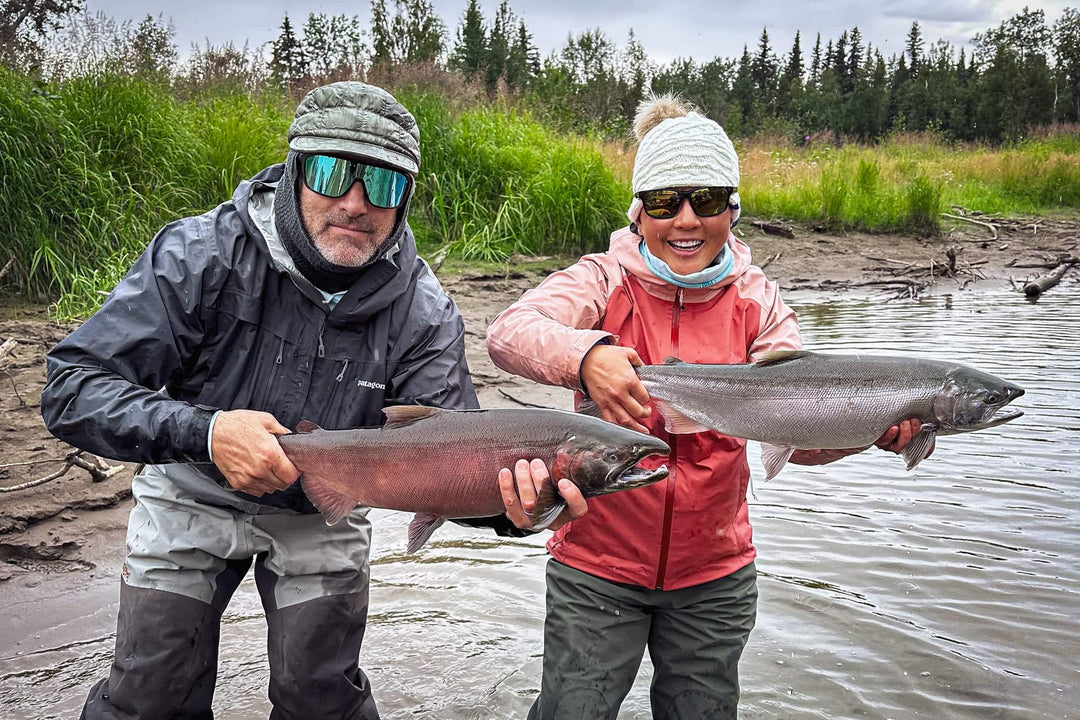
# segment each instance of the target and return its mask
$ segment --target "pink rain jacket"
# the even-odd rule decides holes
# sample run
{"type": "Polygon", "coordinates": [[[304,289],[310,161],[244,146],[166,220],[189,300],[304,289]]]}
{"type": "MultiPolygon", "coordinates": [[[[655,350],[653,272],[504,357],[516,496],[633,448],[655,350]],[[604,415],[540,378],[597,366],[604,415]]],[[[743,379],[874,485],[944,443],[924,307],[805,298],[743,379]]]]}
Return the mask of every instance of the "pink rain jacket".
{"type": "MultiPolygon", "coordinates": [[[[765,351],[801,349],[801,340],[795,314],[783,303],[777,288],[751,260],[749,247],[732,234],[727,242],[735,257],[734,271],[721,283],[704,289],[681,289],[657,278],[648,270],[638,250],[639,236],[624,228],[612,234],[609,252],[586,256],[571,267],[553,274],[495,318],[487,333],[488,350],[497,367],[545,383],[581,391],[579,371],[584,355],[602,338],[636,350],[645,364],[661,364],[668,355],[693,363],[747,363],[765,351]]],[[[744,441],[712,432],[669,436],[656,407],[645,424],[654,435],[670,443],[671,457],[646,461],[655,465],[668,463],[669,478],[651,486],[590,499],[588,514],[557,531],[547,545],[553,557],[569,566],[612,581],[659,589],[680,589],[726,576],[750,563],[756,557],[746,499],[749,474],[744,441]]]]}

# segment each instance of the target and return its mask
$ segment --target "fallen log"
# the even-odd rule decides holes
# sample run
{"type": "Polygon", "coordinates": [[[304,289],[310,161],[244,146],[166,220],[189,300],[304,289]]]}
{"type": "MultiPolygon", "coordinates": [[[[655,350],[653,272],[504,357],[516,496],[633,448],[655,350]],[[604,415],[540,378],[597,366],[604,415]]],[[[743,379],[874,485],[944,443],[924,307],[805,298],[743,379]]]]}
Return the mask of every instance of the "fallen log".
{"type": "Polygon", "coordinates": [[[1024,285],[1023,291],[1028,298],[1037,297],[1058,284],[1067,270],[1071,267],[1071,264],[1063,263],[1056,268],[1050,273],[1024,285]]]}
{"type": "Polygon", "coordinates": [[[792,228],[786,224],[775,221],[764,221],[756,220],[751,223],[760,229],[766,234],[780,236],[789,239],[795,239],[795,234],[792,228]]]}

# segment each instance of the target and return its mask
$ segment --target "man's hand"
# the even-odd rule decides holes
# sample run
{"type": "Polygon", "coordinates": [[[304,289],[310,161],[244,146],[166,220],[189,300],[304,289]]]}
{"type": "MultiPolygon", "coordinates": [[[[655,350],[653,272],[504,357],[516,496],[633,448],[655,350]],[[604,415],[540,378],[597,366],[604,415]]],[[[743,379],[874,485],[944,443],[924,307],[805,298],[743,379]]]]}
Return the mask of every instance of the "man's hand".
{"type": "Polygon", "coordinates": [[[214,463],[227,479],[231,486],[237,490],[256,496],[287,488],[297,479],[300,473],[287,457],[276,439],[277,435],[287,434],[289,430],[283,426],[269,413],[246,410],[221,411],[214,422],[211,444],[214,463]]]}
{"type": "Polygon", "coordinates": [[[598,344],[586,354],[581,366],[581,379],[588,395],[597,405],[606,420],[643,433],[649,432],[639,421],[650,416],[651,410],[646,406],[650,399],[648,392],[634,371],[634,367],[644,365],[634,349],[613,345],[598,344]]]}
{"type": "MultiPolygon", "coordinates": [[[[498,480],[508,518],[518,527],[524,529],[533,529],[533,518],[529,515],[535,510],[537,493],[543,484],[549,477],[548,469],[542,460],[535,459],[530,462],[523,459],[517,462],[513,472],[506,468],[500,470],[498,480]]],[[[558,487],[560,494],[568,505],[547,528],[554,531],[558,529],[568,522],[587,514],[587,504],[579,489],[570,480],[560,479],[558,487]]]]}

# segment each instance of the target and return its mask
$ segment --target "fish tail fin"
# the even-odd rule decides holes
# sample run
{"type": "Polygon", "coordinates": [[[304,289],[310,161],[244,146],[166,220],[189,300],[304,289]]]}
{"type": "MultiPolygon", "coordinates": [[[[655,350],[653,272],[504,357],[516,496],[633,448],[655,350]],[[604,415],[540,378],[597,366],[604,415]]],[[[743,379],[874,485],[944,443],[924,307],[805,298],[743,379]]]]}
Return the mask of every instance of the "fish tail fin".
{"type": "Polygon", "coordinates": [[[936,440],[937,426],[931,423],[925,423],[921,427],[919,432],[915,435],[904,449],[903,454],[909,471],[913,469],[932,452],[936,440]]]}
{"type": "Polygon", "coordinates": [[[766,481],[770,480],[778,474],[786,464],[796,448],[789,446],[777,445],[763,442],[761,445],[761,457],[766,475],[765,477],[766,481]]]}
{"type": "Polygon", "coordinates": [[[436,530],[445,523],[446,518],[428,513],[416,513],[408,528],[408,542],[406,552],[410,554],[414,553],[422,547],[436,530]]]}
{"type": "Polygon", "coordinates": [[[338,491],[331,482],[319,476],[304,473],[301,480],[301,484],[305,494],[322,515],[328,525],[335,525],[339,522],[355,508],[357,504],[356,500],[338,491]]]}
{"type": "Polygon", "coordinates": [[[537,494],[536,505],[531,516],[533,520],[533,529],[539,530],[547,528],[555,519],[567,504],[558,491],[556,482],[549,478],[544,481],[537,494]]]}
{"type": "Polygon", "coordinates": [[[665,428],[669,434],[693,434],[710,431],[709,428],[688,417],[666,401],[653,398],[658,410],[665,419],[665,428]]]}

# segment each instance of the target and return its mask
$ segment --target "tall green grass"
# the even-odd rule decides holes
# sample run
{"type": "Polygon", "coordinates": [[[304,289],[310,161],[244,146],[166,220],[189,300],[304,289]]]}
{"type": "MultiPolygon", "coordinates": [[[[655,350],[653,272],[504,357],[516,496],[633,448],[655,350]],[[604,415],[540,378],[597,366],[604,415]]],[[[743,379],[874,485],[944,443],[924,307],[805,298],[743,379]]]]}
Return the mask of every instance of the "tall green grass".
{"type": "Polygon", "coordinates": [[[236,95],[199,102],[180,102],[164,86],[126,76],[102,75],[76,78],[58,85],[35,83],[0,66],[0,235],[5,263],[11,254],[17,263],[3,282],[33,298],[57,299],[57,313],[65,318],[90,312],[99,303],[162,225],[182,215],[200,213],[229,197],[236,182],[282,156],[287,118],[273,103],[236,95]]]}
{"type": "MultiPolygon", "coordinates": [[[[161,226],[178,217],[200,213],[229,198],[238,182],[285,157],[287,129],[296,103],[281,97],[255,98],[225,90],[191,100],[179,100],[169,89],[145,80],[105,74],[42,86],[0,67],[0,236],[18,262],[4,284],[32,297],[56,299],[57,315],[69,317],[91,313],[161,226]]],[[[431,93],[405,91],[400,97],[415,113],[422,129],[422,167],[410,220],[424,251],[443,251],[468,259],[503,260],[513,254],[577,252],[605,247],[608,235],[619,223],[629,190],[615,179],[597,147],[551,131],[522,113],[505,108],[453,109],[448,101],[431,93]]]]}
{"type": "Polygon", "coordinates": [[[529,254],[574,253],[605,248],[611,231],[622,224],[621,215],[628,203],[629,189],[615,178],[598,148],[589,142],[553,132],[522,112],[506,107],[483,107],[454,112],[446,100],[434,95],[405,92],[397,95],[416,117],[421,131],[422,164],[411,221],[422,249],[434,250],[437,246],[464,259],[503,260],[515,253],[529,254]]]}
{"type": "Polygon", "coordinates": [[[745,212],[757,217],[779,217],[808,222],[819,222],[834,228],[852,228],[872,231],[933,232],[940,228],[942,214],[957,206],[986,213],[1033,214],[1080,207],[1080,134],[1066,130],[1054,136],[1032,140],[1009,147],[948,146],[929,136],[897,137],[873,147],[846,145],[841,147],[799,148],[754,140],[739,147],[742,170],[741,191],[745,212]]]}

